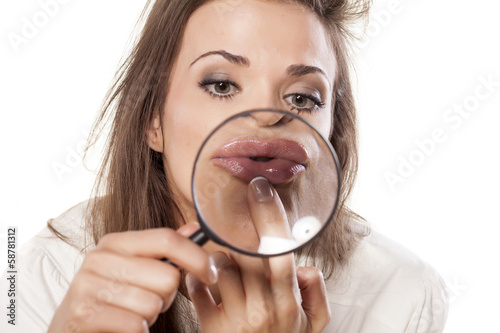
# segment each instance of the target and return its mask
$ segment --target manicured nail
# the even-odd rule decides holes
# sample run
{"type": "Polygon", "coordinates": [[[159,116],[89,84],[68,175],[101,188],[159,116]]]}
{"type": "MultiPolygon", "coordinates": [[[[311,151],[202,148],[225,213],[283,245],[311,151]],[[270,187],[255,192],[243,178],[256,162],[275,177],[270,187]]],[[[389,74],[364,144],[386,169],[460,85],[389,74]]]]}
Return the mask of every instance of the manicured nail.
{"type": "Polygon", "coordinates": [[[256,177],[251,181],[249,185],[252,187],[252,191],[255,199],[256,201],[261,203],[271,201],[273,197],[273,192],[271,186],[266,178],[262,177],[256,177]]]}
{"type": "Polygon", "coordinates": [[[210,267],[209,276],[209,280],[211,284],[213,284],[217,283],[218,279],[218,272],[213,259],[212,257],[209,257],[210,267]]]}

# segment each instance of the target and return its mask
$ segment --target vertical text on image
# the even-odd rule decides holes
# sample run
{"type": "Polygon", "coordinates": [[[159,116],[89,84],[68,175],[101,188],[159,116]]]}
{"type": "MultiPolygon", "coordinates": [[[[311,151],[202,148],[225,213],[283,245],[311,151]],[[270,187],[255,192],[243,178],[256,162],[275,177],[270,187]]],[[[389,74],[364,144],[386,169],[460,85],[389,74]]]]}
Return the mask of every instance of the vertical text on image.
{"type": "Polygon", "coordinates": [[[7,276],[6,278],[8,282],[7,297],[8,303],[6,307],[7,311],[7,320],[8,324],[12,325],[16,325],[16,309],[17,277],[17,227],[8,227],[7,230],[7,276]]]}

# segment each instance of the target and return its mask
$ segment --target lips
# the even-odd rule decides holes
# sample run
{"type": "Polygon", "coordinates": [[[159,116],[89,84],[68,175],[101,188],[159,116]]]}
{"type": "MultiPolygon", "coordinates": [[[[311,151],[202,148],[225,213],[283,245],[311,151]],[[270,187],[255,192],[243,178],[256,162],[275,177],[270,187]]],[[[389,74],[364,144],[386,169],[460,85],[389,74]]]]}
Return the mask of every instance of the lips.
{"type": "Polygon", "coordinates": [[[224,145],[217,150],[212,158],[213,163],[224,170],[248,183],[256,177],[260,176],[264,177],[272,184],[281,184],[289,181],[305,170],[308,160],[308,154],[305,147],[294,141],[283,139],[266,140],[256,139],[245,139],[233,141],[224,145]]]}

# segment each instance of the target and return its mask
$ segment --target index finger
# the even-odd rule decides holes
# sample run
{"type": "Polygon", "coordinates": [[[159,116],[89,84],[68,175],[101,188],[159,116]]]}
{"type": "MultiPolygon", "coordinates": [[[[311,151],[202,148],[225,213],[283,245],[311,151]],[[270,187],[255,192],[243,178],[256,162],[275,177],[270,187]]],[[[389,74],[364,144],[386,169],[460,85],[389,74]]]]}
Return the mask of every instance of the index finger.
{"type": "MultiPolygon", "coordinates": [[[[259,253],[264,254],[280,254],[294,250],[297,246],[297,242],[293,239],[285,210],[277,192],[265,178],[261,177],[257,177],[251,181],[248,187],[248,198],[252,219],[260,239],[259,253]]],[[[268,259],[269,280],[273,294],[282,301],[289,300],[293,301],[298,299],[298,286],[295,269],[294,256],[291,254],[268,259]]]]}
{"type": "Polygon", "coordinates": [[[296,247],[296,243],[292,236],[286,213],[282,203],[277,192],[267,180],[265,177],[256,177],[249,183],[247,196],[252,220],[260,239],[260,244],[258,252],[262,254],[277,254],[289,251],[296,247]]]}

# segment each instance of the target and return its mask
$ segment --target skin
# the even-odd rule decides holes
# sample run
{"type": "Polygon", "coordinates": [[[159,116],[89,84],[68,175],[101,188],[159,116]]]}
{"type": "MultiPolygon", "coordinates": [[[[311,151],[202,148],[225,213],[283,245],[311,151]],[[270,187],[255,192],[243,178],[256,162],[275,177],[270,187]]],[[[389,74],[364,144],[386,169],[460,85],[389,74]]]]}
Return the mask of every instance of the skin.
{"type": "MultiPolygon", "coordinates": [[[[299,112],[326,136],[330,133],[332,94],[335,71],[335,61],[326,33],[315,15],[299,5],[251,0],[242,0],[227,6],[219,1],[209,2],[194,12],[188,21],[180,51],[169,80],[169,90],[161,122],[159,116],[152,122],[147,134],[150,148],[163,153],[165,167],[184,216],[194,222],[196,216],[191,197],[191,167],[202,141],[216,125],[231,115],[244,110],[260,108],[284,109],[299,112]],[[230,80],[238,86],[227,86],[231,98],[213,96],[227,90],[216,90],[216,80],[230,80]],[[309,66],[316,68],[307,75],[289,75],[292,65],[309,66]],[[310,100],[293,98],[303,94],[311,95],[322,102],[317,106],[310,100]],[[238,56],[239,64],[229,61],[228,53],[238,56]],[[199,83],[208,78],[215,82],[201,87],[199,83]]],[[[212,243],[203,249],[186,239],[199,227],[189,223],[176,231],[167,228],[110,234],[102,238],[97,247],[86,256],[50,326],[49,332],[61,332],[75,326],[86,332],[147,332],[160,313],[167,310],[175,297],[180,280],[179,269],[157,260],[166,257],[188,272],[187,282],[189,293],[197,312],[203,332],[213,332],[245,330],[253,332],[321,332],[329,321],[330,315],[322,274],[317,268],[296,268],[292,254],[270,259],[252,258],[227,251],[212,243]]],[[[259,233],[271,228],[273,234],[286,234],[283,206],[276,191],[271,186],[272,198],[259,203],[254,186],[248,185],[248,197],[251,213],[259,233]],[[276,222],[270,224],[261,223],[270,217],[276,222]]],[[[258,120],[266,125],[280,120],[264,117],[258,120]]]]}
{"type": "MultiPolygon", "coordinates": [[[[185,166],[192,166],[201,143],[216,126],[229,116],[245,110],[263,108],[285,109],[297,112],[287,95],[295,93],[317,95],[325,105],[312,113],[304,111],[300,115],[312,123],[326,138],[330,132],[331,122],[331,95],[335,72],[335,60],[326,33],[315,15],[301,6],[264,1],[240,1],[228,8],[221,1],[213,1],[203,6],[193,13],[187,24],[179,56],[173,66],[162,125],[159,118],[154,121],[150,147],[164,153],[167,172],[171,177],[186,217],[191,221],[197,220],[191,199],[191,168],[185,166]],[[231,80],[239,86],[231,88],[232,98],[218,98],[209,93],[205,89],[215,92],[216,83],[200,89],[199,82],[205,79],[231,80]],[[287,69],[292,65],[304,65],[318,67],[325,75],[314,73],[302,76],[288,76],[287,69]],[[233,64],[221,55],[214,54],[201,57],[208,53],[221,50],[245,59],[249,64],[233,64]]],[[[265,119],[265,123],[277,119],[265,119]]]]}
{"type": "MultiPolygon", "coordinates": [[[[322,332],[331,317],[326,295],[326,290],[321,272],[315,268],[295,268],[293,254],[267,259],[261,259],[230,252],[229,256],[222,252],[215,252],[213,256],[219,275],[219,281],[215,288],[209,288],[193,274],[188,274],[187,281],[188,291],[196,309],[202,332],[322,332]]],[[[270,234],[285,238],[289,231],[283,206],[275,189],[268,185],[273,196],[264,201],[260,200],[252,182],[247,189],[251,214],[259,234],[270,234]]]]}

